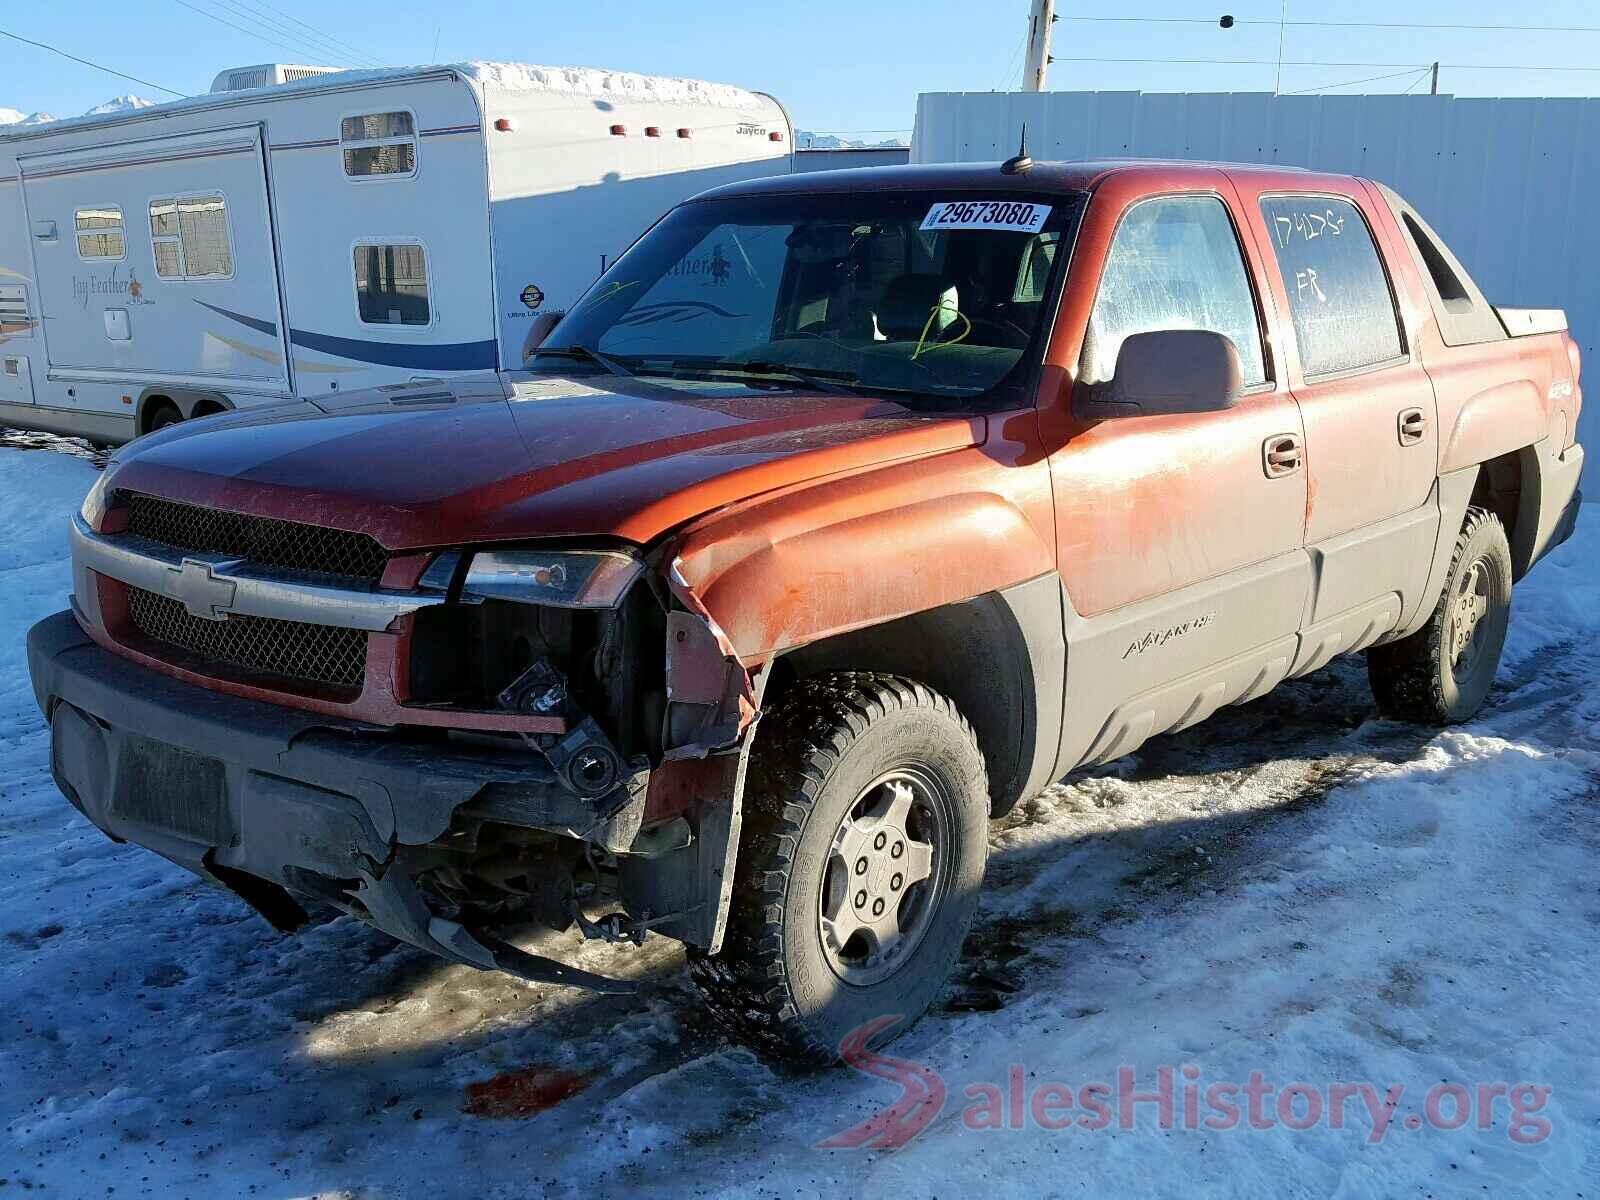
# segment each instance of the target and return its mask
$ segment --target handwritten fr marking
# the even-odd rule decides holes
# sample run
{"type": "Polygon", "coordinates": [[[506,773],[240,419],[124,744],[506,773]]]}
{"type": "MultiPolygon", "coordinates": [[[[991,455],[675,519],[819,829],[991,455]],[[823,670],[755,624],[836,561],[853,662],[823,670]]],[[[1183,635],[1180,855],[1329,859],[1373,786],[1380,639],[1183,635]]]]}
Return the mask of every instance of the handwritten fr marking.
{"type": "Polygon", "coordinates": [[[1317,272],[1315,268],[1307,268],[1296,272],[1297,299],[1304,300],[1308,294],[1314,294],[1319,303],[1325,303],[1328,298],[1317,283],[1317,272]]]}

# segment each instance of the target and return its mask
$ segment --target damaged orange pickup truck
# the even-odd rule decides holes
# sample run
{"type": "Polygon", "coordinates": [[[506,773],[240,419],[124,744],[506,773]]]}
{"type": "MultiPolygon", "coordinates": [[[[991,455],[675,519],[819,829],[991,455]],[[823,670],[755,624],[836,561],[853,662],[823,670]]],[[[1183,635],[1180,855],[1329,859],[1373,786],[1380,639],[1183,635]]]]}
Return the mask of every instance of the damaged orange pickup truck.
{"type": "Polygon", "coordinates": [[[53,773],[66,798],[112,838],[138,842],[228,888],[285,931],[317,900],[456,962],[605,991],[632,986],[528,953],[495,932],[515,920],[635,943],[651,932],[682,940],[709,1001],[757,1045],[801,1059],[832,1059],[845,1033],[887,1013],[915,1019],[943,986],[979,900],[989,819],[1077,767],[1102,763],[1351,652],[1364,651],[1380,712],[1440,724],[1472,717],[1493,681],[1517,579],[1570,532],[1578,509],[1579,354],[1559,311],[1493,308],[1421,215],[1389,189],[1355,178],[1220,164],[1027,162],[1002,164],[849,171],[746,182],[675,208],[617,261],[512,374],[321,397],[174,426],[120,450],[73,523],[73,605],[30,633],[31,678],[53,733],[53,773]]]}

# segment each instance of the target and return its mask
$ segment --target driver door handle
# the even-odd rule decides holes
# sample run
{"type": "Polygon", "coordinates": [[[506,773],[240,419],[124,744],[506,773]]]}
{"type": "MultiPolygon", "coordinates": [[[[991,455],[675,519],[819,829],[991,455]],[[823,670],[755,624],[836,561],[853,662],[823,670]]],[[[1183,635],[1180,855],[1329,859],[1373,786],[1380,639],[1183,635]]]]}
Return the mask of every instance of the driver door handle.
{"type": "Polygon", "coordinates": [[[1303,447],[1300,434],[1286,433],[1271,436],[1265,439],[1262,449],[1262,461],[1265,474],[1269,478],[1282,478],[1295,474],[1303,466],[1303,447]]]}

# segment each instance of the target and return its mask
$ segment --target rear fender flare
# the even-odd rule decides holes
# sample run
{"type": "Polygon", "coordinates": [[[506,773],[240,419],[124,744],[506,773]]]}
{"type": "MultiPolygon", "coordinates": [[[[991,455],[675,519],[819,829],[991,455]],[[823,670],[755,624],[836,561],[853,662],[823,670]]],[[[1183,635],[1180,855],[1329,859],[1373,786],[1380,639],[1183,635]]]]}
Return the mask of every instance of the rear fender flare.
{"type": "Polygon", "coordinates": [[[1548,402],[1533,383],[1527,380],[1518,380],[1473,394],[1460,406],[1452,429],[1442,448],[1439,469],[1441,475],[1468,468],[1516,451],[1548,432],[1550,421],[1548,402]]]}

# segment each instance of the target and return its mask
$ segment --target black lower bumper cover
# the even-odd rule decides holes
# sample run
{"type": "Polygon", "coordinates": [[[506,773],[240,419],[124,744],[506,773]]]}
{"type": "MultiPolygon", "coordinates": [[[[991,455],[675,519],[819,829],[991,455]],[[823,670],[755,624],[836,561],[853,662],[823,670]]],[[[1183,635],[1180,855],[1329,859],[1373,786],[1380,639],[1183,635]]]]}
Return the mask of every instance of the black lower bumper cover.
{"type": "Polygon", "coordinates": [[[27,638],[34,694],[51,724],[51,769],[57,785],[75,807],[115,840],[136,842],[234,891],[280,928],[293,927],[284,910],[304,916],[289,894],[315,895],[364,918],[397,938],[457,962],[529,979],[616,994],[636,991],[634,983],[603,977],[532,954],[432,913],[414,881],[393,865],[397,846],[423,846],[443,836],[459,808],[498,821],[616,844],[638,827],[644,800],[636,779],[597,801],[579,798],[560,783],[548,764],[523,752],[461,747],[210,691],[169,678],[106,651],[87,637],[70,611],[36,623],[27,638]]]}

